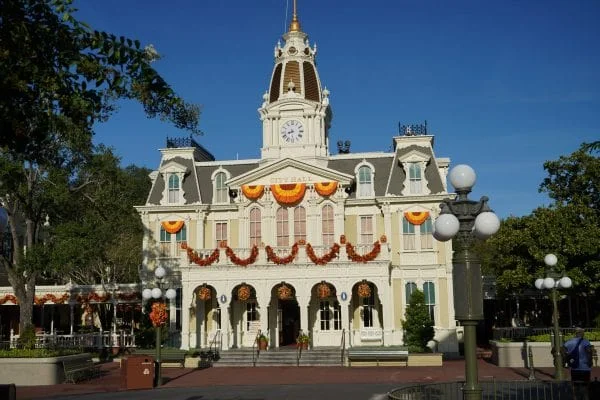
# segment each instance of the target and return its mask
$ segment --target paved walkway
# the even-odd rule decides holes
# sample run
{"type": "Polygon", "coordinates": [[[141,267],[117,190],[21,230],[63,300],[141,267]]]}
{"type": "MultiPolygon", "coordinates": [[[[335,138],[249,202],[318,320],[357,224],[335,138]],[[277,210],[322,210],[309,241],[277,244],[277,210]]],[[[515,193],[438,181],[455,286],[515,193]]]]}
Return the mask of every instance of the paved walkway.
{"type": "MultiPolygon", "coordinates": [[[[163,368],[163,378],[165,382],[162,389],[191,388],[224,385],[283,385],[306,384],[394,384],[400,385],[412,382],[426,383],[464,380],[464,360],[445,360],[443,367],[258,367],[225,367],[203,369],[163,368]]],[[[46,386],[22,386],[17,388],[17,400],[39,399],[71,395],[75,400],[81,394],[115,392],[122,391],[119,362],[102,364],[102,377],[76,384],[65,384],[46,386]]],[[[500,368],[482,359],[478,359],[480,381],[489,380],[525,380],[529,375],[529,370],[522,368],[500,368]]],[[[552,380],[553,368],[536,369],[536,378],[542,380],[552,380]]],[[[592,380],[595,376],[600,379],[600,367],[595,367],[592,373],[592,380]]],[[[569,372],[565,370],[565,376],[569,377],[569,372]]]]}

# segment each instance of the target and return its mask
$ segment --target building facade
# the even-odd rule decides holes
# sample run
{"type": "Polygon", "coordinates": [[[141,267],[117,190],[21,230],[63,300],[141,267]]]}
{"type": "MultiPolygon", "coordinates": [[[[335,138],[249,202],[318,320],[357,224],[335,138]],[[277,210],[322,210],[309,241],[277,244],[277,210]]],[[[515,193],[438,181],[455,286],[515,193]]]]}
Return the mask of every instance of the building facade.
{"type": "Polygon", "coordinates": [[[293,345],[301,332],[309,335],[311,346],[387,346],[404,344],[402,323],[410,294],[417,288],[423,291],[437,331],[433,345],[439,351],[456,353],[457,345],[452,288],[451,244],[433,240],[432,229],[442,199],[448,196],[446,178],[450,159],[436,157],[433,150],[434,138],[424,125],[403,126],[393,141],[392,152],[351,153],[347,143],[338,143],[338,154],[330,153],[329,132],[332,120],[329,92],[322,84],[315,64],[316,46],[311,47],[295,14],[288,32],[274,49],[274,66],[270,84],[258,111],[262,126],[261,159],[219,161],[192,139],[167,140],[158,169],[151,174],[153,185],[145,205],[136,207],[145,227],[142,286],[151,286],[153,270],[162,265],[167,271],[166,285],[177,290],[177,299],[170,305],[171,327],[180,337],[181,349],[206,347],[216,342],[223,348],[252,347],[259,332],[268,337],[270,348],[293,345]]]}

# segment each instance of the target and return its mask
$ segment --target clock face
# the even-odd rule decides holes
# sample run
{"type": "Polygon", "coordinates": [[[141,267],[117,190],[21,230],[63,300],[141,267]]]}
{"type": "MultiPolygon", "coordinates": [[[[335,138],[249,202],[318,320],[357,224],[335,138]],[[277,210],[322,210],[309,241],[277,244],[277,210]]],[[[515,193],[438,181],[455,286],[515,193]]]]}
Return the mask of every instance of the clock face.
{"type": "Polygon", "coordinates": [[[281,130],[281,135],[284,140],[289,143],[294,143],[302,140],[303,135],[304,131],[303,130],[303,126],[301,122],[296,120],[289,120],[282,125],[281,130]]]}

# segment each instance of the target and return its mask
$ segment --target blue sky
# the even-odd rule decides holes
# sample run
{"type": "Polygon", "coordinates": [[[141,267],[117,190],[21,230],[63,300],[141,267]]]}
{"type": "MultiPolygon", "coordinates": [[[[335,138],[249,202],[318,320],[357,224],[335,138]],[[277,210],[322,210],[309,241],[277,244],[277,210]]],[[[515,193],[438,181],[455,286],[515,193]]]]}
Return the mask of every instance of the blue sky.
{"type": "MultiPolygon", "coordinates": [[[[434,150],[437,157],[449,157],[452,164],[468,163],[479,175],[472,197],[489,196],[491,206],[501,217],[527,215],[536,207],[548,203],[547,195],[538,193],[538,186],[546,175],[542,163],[574,152],[582,142],[600,139],[598,124],[600,105],[600,1],[498,1],[298,0],[298,11],[303,30],[318,47],[317,66],[322,83],[329,89],[334,116],[329,141],[351,140],[353,152],[389,150],[399,123],[427,123],[435,137],[434,150]]],[[[78,17],[99,29],[141,40],[145,44],[153,44],[164,58],[154,65],[184,99],[202,105],[201,128],[206,134],[198,140],[219,159],[259,158],[261,143],[261,124],[257,112],[263,93],[267,90],[273,66],[273,47],[287,28],[291,15],[292,0],[214,1],[172,0],[124,0],[80,1],[78,17]]],[[[97,126],[96,141],[114,147],[124,163],[156,168],[167,136],[187,136],[166,123],[146,119],[138,103],[123,103],[110,121],[97,126]]]]}

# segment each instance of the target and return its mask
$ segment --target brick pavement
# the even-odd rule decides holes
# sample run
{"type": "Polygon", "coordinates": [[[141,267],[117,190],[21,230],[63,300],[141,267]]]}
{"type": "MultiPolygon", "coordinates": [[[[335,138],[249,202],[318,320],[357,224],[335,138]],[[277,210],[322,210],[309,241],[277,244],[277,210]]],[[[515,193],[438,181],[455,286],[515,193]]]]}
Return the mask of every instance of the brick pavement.
{"type": "MultiPolygon", "coordinates": [[[[259,367],[241,367],[211,368],[202,370],[179,368],[163,368],[164,388],[197,387],[219,385],[295,384],[319,383],[395,383],[402,384],[412,382],[425,383],[464,380],[464,360],[445,360],[443,367],[259,367]]],[[[70,395],[121,391],[119,362],[102,364],[103,375],[99,378],[74,384],[64,384],[45,386],[23,386],[17,388],[17,398],[21,400],[38,399],[58,395],[70,395]]],[[[479,359],[479,377],[481,381],[494,379],[501,380],[524,380],[530,375],[526,368],[500,368],[483,359],[479,359]]],[[[553,368],[536,368],[536,378],[544,380],[552,379],[553,368]]],[[[600,379],[600,366],[593,369],[592,376],[600,379]]],[[[568,371],[564,371],[568,377],[568,371]]]]}

